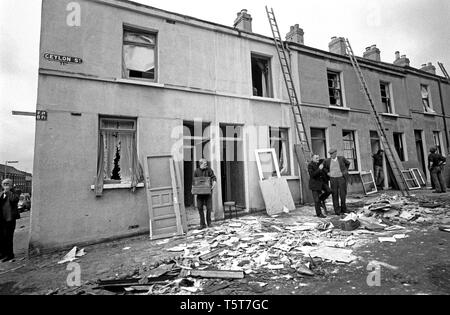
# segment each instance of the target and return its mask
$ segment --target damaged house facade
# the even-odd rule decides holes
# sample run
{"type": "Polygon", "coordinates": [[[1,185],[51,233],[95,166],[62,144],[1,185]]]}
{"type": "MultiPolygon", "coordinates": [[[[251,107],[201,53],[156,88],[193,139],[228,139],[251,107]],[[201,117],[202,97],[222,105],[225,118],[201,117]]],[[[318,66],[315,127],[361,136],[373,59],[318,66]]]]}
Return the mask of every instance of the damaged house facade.
{"type": "MultiPolygon", "coordinates": [[[[217,187],[213,194],[214,219],[224,219],[224,202],[233,201],[246,212],[265,209],[255,155],[255,149],[274,148],[279,162],[281,175],[286,178],[295,202],[301,204],[301,181],[293,147],[298,142],[285,85],[272,38],[252,33],[252,18],[246,10],[239,12],[232,28],[126,1],[112,0],[85,0],[74,2],[63,0],[43,0],[38,97],[37,110],[47,113],[46,120],[37,121],[30,245],[30,250],[34,252],[140,234],[149,232],[149,211],[145,186],[151,178],[170,178],[170,171],[163,166],[146,174],[148,157],[171,155],[181,170],[183,199],[186,209],[194,211],[194,197],[190,194],[193,172],[199,159],[205,156],[217,177],[217,187]]],[[[379,148],[379,141],[367,101],[348,58],[342,38],[332,38],[329,52],[305,46],[303,31],[295,24],[287,35],[292,69],[313,151],[325,158],[330,147],[335,147],[351,161],[352,192],[363,191],[358,172],[372,170],[372,154],[379,148]]],[[[393,64],[380,62],[380,51],[373,46],[368,48],[360,62],[374,97],[405,168],[418,167],[430,179],[425,163],[428,147],[437,144],[444,155],[448,152],[448,127],[450,120],[444,113],[450,113],[450,87],[431,64],[419,70],[411,68],[405,56],[398,55],[393,64]]]]}

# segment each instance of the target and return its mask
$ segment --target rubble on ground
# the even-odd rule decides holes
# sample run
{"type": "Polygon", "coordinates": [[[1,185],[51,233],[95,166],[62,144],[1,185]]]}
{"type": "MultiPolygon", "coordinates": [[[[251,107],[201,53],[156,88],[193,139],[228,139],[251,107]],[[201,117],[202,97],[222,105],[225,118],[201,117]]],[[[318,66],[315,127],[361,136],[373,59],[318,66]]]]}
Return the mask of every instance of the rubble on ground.
{"type": "Polygon", "coordinates": [[[285,281],[294,281],[298,287],[302,278],[312,278],[325,274],[320,265],[321,263],[350,265],[359,259],[353,254],[355,249],[369,242],[377,242],[382,246],[398,242],[407,237],[411,229],[422,224],[435,224],[447,232],[450,215],[450,210],[446,205],[423,199],[394,195],[382,194],[376,197],[349,201],[349,207],[353,212],[344,217],[332,215],[325,219],[320,219],[311,215],[314,211],[310,206],[307,215],[303,207],[296,211],[275,216],[250,215],[236,219],[223,221],[208,229],[189,231],[187,235],[173,239],[158,241],[157,244],[166,246],[165,251],[171,254],[172,258],[139,269],[124,277],[97,281],[97,289],[120,292],[126,294],[213,294],[218,291],[231,292],[237,288],[256,293],[263,293],[270,289],[267,283],[274,280],[285,281]]]}

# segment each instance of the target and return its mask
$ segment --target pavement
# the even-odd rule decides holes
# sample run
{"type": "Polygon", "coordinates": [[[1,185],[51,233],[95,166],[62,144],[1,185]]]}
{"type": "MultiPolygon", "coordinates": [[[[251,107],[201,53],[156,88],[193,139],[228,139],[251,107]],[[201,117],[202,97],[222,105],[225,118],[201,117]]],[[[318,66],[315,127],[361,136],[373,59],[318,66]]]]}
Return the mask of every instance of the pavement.
{"type": "MultiPolygon", "coordinates": [[[[86,255],[76,258],[76,265],[68,263],[58,264],[68,252],[58,252],[28,259],[25,255],[29,222],[29,213],[24,213],[17,225],[15,240],[17,259],[12,262],[0,264],[0,295],[41,294],[116,294],[110,291],[96,288],[99,279],[123,279],[138,278],[162,264],[174,261],[184,269],[186,260],[191,267],[193,261],[180,257],[184,253],[168,251],[176,246],[188,248],[193,252],[208,239],[211,251],[219,236],[223,243],[231,242],[225,253],[207,263],[229,267],[243,261],[246,253],[250,264],[242,269],[246,271],[244,279],[191,279],[195,284],[194,288],[182,290],[178,287],[159,289],[154,285],[151,294],[205,294],[215,287],[219,288],[210,294],[225,295],[245,294],[250,295],[308,294],[357,295],[373,294],[382,295],[392,294],[409,295],[450,294],[450,256],[448,252],[450,241],[450,233],[439,230],[438,225],[450,221],[450,194],[433,194],[429,191],[414,191],[415,196],[427,201],[441,203],[438,209],[426,209],[427,213],[421,220],[406,221],[401,219],[392,223],[403,225],[406,230],[368,234],[336,229],[325,231],[300,231],[305,225],[335,222],[340,218],[333,216],[323,219],[316,218],[312,207],[305,206],[274,219],[262,214],[253,214],[238,219],[215,222],[215,227],[200,233],[192,229],[186,236],[159,241],[150,241],[147,235],[84,247],[86,255]],[[319,242],[334,242],[338,248],[342,242],[357,259],[348,263],[332,261],[315,257],[311,260],[296,250],[310,245],[304,241],[318,238],[323,237],[319,242]],[[257,247],[260,252],[267,251],[270,255],[266,262],[259,264],[255,261],[256,254],[248,254],[248,247],[257,247]],[[403,232],[407,237],[399,239],[394,243],[378,241],[380,236],[390,236],[403,232]],[[303,275],[296,270],[296,261],[313,272],[314,276],[303,275]],[[74,271],[79,266],[80,286],[72,286],[74,271]],[[265,236],[280,230],[275,241],[265,236]],[[242,233],[248,235],[233,243],[231,238],[235,236],[239,238],[242,233]],[[280,264],[285,264],[282,269],[269,269],[280,264]],[[282,251],[278,249],[279,245],[291,247],[282,251]],[[257,236],[254,231],[262,231],[263,237],[257,236]],[[269,240],[265,244],[260,242],[265,237],[269,240]],[[242,255],[236,257],[236,250],[240,250],[242,255]],[[237,227],[240,223],[244,232],[237,227]]],[[[383,195],[368,197],[356,196],[352,199],[356,209],[369,200],[383,195]]],[[[419,211],[414,202],[401,207],[409,212],[419,211]]],[[[132,294],[131,290],[121,294],[132,294]]],[[[168,280],[168,284],[175,282],[168,280]]]]}

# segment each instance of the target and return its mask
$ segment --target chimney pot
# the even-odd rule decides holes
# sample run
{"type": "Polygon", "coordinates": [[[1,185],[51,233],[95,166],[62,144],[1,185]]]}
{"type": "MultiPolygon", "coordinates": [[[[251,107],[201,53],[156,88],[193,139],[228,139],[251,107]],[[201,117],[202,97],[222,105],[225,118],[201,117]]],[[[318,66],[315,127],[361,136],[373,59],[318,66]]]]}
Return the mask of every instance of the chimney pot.
{"type": "Polygon", "coordinates": [[[288,41],[304,45],[304,33],[303,29],[299,27],[299,24],[295,24],[295,25],[290,27],[290,31],[286,34],[286,41],[288,41]]]}
{"type": "Polygon", "coordinates": [[[380,50],[375,46],[377,45],[374,45],[367,47],[365,53],[364,51],[363,56],[364,58],[376,61],[381,61],[381,54],[380,50]]]}
{"type": "Polygon", "coordinates": [[[252,32],[252,18],[250,14],[249,15],[247,9],[242,9],[238,14],[237,12],[237,17],[234,23],[234,27],[241,30],[249,32],[252,32]]]}
{"type": "Polygon", "coordinates": [[[347,49],[345,39],[342,37],[332,37],[332,39],[330,43],[329,44],[329,51],[332,53],[343,55],[347,55],[347,49]]]}

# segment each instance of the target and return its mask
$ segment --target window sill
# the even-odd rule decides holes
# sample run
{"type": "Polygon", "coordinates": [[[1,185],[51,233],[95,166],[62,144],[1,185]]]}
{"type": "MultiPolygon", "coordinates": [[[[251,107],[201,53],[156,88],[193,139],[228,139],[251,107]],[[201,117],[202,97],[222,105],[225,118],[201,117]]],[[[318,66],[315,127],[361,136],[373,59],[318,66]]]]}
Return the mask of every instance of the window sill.
{"type": "Polygon", "coordinates": [[[350,110],[350,108],[346,107],[332,106],[331,104],[328,108],[331,110],[339,110],[349,112],[350,110]]]}
{"type": "Polygon", "coordinates": [[[360,173],[360,171],[349,171],[348,174],[351,175],[359,175],[360,173]]]}
{"type": "Polygon", "coordinates": [[[251,96],[250,99],[259,101],[272,102],[277,102],[282,103],[286,102],[286,101],[279,99],[267,97],[251,96]]]}
{"type": "MultiPolygon", "coordinates": [[[[104,190],[115,189],[129,189],[131,188],[131,184],[129,183],[125,184],[104,184],[103,187],[104,190]]],[[[137,188],[141,188],[145,187],[144,183],[138,183],[137,188]]],[[[91,185],[91,190],[95,190],[95,185],[91,185]]]]}
{"type": "Polygon", "coordinates": [[[156,87],[160,88],[164,88],[165,86],[164,84],[156,83],[157,82],[148,81],[140,79],[116,79],[116,80],[118,83],[129,84],[145,86],[156,87]]]}
{"type": "Polygon", "coordinates": [[[439,115],[435,112],[423,112],[424,115],[435,116],[439,115]]]}
{"type": "Polygon", "coordinates": [[[383,116],[394,118],[398,118],[401,117],[397,114],[389,113],[381,113],[382,117],[383,116]]]}

